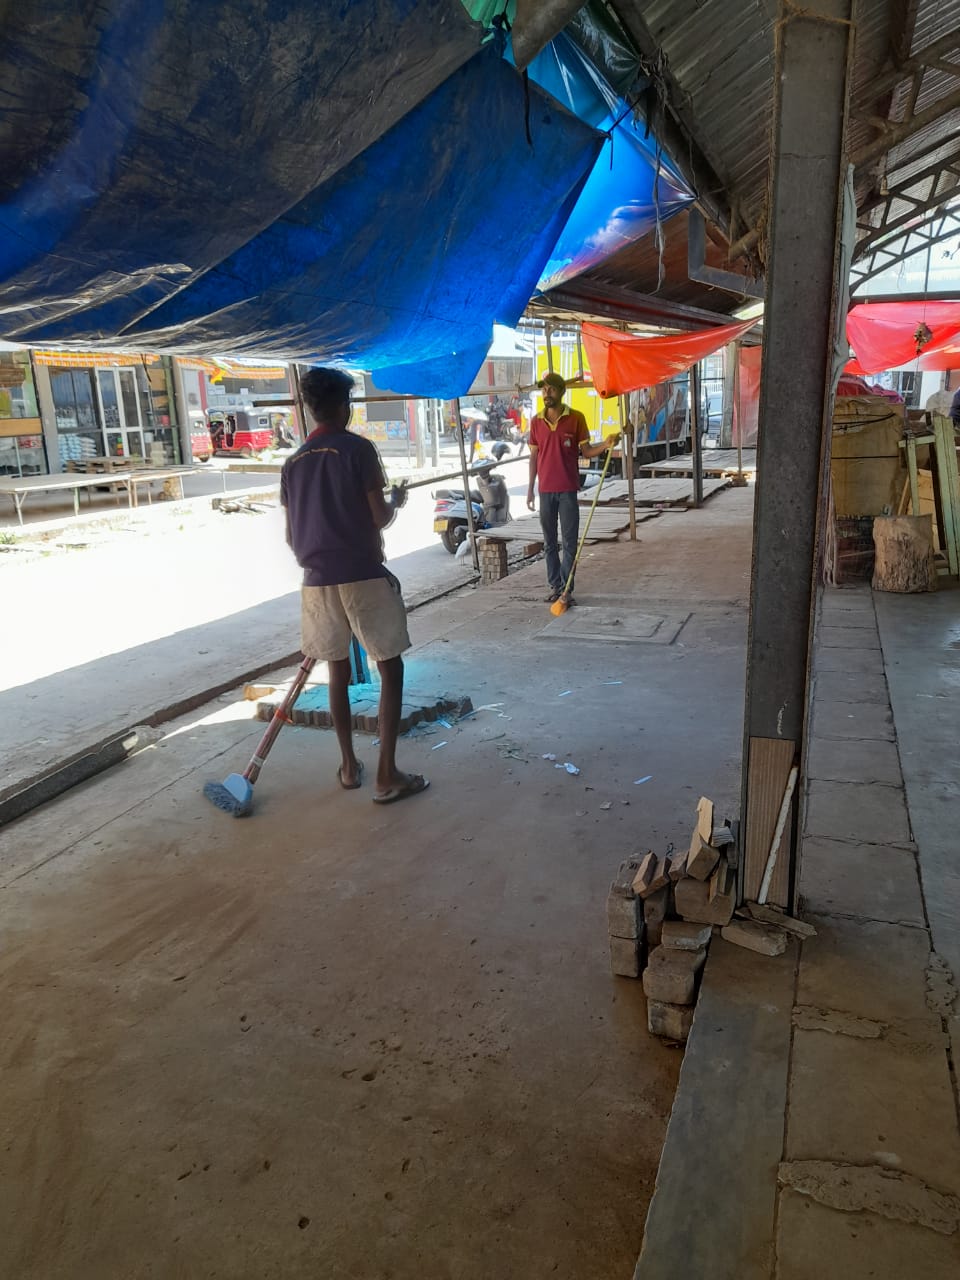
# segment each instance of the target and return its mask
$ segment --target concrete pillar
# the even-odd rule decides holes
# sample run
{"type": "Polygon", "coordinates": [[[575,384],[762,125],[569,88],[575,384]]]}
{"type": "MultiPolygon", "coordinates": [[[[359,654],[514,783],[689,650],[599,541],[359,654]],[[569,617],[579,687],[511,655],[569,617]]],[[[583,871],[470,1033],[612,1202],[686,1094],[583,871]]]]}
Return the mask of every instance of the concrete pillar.
{"type": "Polygon", "coordinates": [[[32,361],[34,383],[50,474],[57,474],[63,471],[60,454],[59,441],[49,368],[32,361]]]}
{"type": "MultiPolygon", "coordinates": [[[[840,217],[845,159],[844,148],[853,37],[852,12],[856,0],[811,0],[801,8],[781,0],[777,33],[774,118],[758,460],[745,719],[743,808],[743,895],[756,899],[790,771],[802,758],[806,711],[822,452],[829,449],[832,392],[831,363],[837,316],[840,217]]],[[[797,786],[768,901],[792,908],[795,889],[798,803],[803,787],[797,786]]]]}

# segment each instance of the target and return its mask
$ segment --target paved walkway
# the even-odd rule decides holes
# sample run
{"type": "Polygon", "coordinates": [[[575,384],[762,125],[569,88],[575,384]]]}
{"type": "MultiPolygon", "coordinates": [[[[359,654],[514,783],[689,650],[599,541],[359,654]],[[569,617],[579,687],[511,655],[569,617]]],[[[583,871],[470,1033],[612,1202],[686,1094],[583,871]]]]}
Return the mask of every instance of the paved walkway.
{"type": "Polygon", "coordinates": [[[955,1066],[960,1045],[956,984],[960,954],[960,784],[959,591],[950,589],[933,596],[875,596],[866,588],[825,592],[817,635],[806,814],[802,847],[800,912],[818,934],[771,961],[714,941],[684,1066],[637,1275],[638,1280],[679,1280],[702,1275],[714,1280],[849,1280],[853,1278],[950,1280],[960,1274],[960,1136],[955,1066]],[[701,1210],[682,1236],[692,1203],[701,1210]]]}

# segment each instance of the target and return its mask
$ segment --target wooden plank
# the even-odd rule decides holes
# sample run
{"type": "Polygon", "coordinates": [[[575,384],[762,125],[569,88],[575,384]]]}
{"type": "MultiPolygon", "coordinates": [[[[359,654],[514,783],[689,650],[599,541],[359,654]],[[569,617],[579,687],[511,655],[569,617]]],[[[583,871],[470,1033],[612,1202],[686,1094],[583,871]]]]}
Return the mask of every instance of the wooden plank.
{"type": "MultiPolygon", "coordinates": [[[[793,740],[752,737],[748,741],[747,802],[745,822],[744,895],[747,900],[757,900],[789,774],[797,754],[797,745],[793,740]]],[[[768,904],[788,908],[791,836],[792,823],[788,820],[779,848],[775,869],[768,896],[768,904]]]]}
{"type": "MultiPolygon", "coordinates": [[[[703,472],[704,476],[721,476],[738,472],[738,451],[734,449],[704,451],[702,458],[703,472]]],[[[692,475],[692,458],[690,454],[682,454],[671,458],[640,465],[637,469],[647,474],[670,475],[692,475]]],[[[756,472],[756,449],[743,451],[743,472],[748,475],[756,472]]]]}
{"type": "MultiPolygon", "coordinates": [[[[637,479],[633,483],[635,503],[640,506],[658,504],[690,504],[693,500],[693,479],[662,477],[637,479]]],[[[627,501],[629,494],[627,481],[618,478],[605,485],[598,501],[598,509],[604,509],[627,501]]],[[[703,481],[703,496],[707,497],[729,486],[729,478],[708,478],[703,481]]],[[[578,500],[581,505],[589,505],[593,500],[590,489],[582,492],[578,500]]]]}

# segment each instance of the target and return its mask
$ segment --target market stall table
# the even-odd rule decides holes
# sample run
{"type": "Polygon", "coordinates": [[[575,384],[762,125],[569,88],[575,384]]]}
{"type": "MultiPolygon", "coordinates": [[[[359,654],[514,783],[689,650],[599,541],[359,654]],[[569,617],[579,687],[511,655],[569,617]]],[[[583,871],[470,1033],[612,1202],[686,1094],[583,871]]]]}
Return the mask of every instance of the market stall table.
{"type": "MultiPolygon", "coordinates": [[[[137,507],[139,502],[138,487],[145,484],[149,486],[152,482],[161,481],[165,482],[172,479],[179,479],[179,497],[182,501],[184,497],[183,476],[197,473],[196,469],[188,467],[172,467],[168,468],[150,468],[138,469],[130,473],[127,483],[131,494],[133,507],[137,507]]],[[[148,505],[152,505],[152,490],[147,488],[148,505]]]]}
{"type": "MultiPolygon", "coordinates": [[[[35,476],[20,478],[0,478],[0,493],[9,494],[13,500],[20,524],[23,525],[22,508],[27,497],[32,493],[72,491],[75,515],[79,515],[79,490],[85,489],[109,487],[114,489],[119,503],[119,490],[122,483],[128,480],[132,473],[113,471],[108,476],[96,474],[73,474],[54,476],[35,476]]],[[[133,505],[131,493],[128,488],[128,505],[133,505]]]]}

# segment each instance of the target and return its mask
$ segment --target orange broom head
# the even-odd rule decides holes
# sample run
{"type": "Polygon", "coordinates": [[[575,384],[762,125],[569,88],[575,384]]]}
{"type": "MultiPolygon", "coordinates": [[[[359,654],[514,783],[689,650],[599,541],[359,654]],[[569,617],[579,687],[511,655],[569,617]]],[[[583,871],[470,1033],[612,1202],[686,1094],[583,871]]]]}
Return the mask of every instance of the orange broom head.
{"type": "Polygon", "coordinates": [[[551,605],[550,612],[555,616],[561,616],[567,611],[569,606],[565,597],[560,597],[556,602],[551,605]]]}

